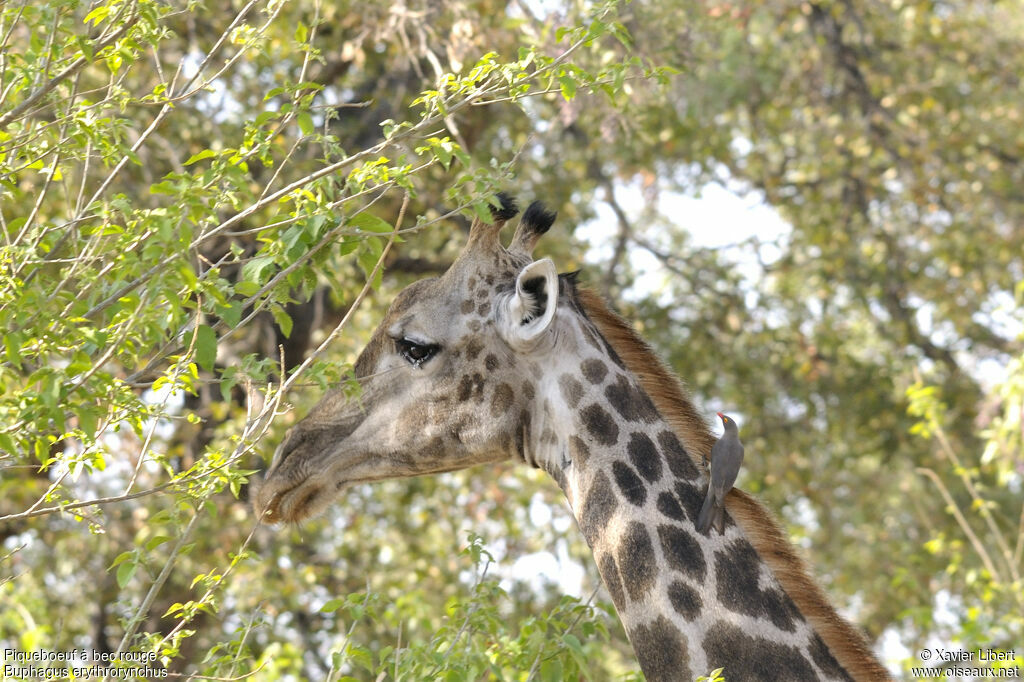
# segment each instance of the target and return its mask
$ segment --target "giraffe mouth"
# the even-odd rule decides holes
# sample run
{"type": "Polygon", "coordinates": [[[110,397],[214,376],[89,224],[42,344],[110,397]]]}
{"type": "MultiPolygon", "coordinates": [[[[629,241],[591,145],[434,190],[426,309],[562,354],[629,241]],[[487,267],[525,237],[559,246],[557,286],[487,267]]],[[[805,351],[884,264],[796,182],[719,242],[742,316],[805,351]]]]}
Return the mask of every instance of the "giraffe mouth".
{"type": "Polygon", "coordinates": [[[274,525],[285,523],[297,523],[320,514],[346,489],[356,484],[379,480],[372,478],[362,478],[325,483],[311,478],[296,484],[275,485],[276,481],[264,480],[255,484],[253,499],[254,510],[260,522],[265,524],[274,525]]]}
{"type": "Polygon", "coordinates": [[[261,523],[274,525],[284,523],[295,523],[317,515],[323,511],[342,489],[348,485],[347,483],[327,486],[310,480],[274,490],[275,486],[265,480],[257,489],[254,499],[254,509],[261,523]]]}

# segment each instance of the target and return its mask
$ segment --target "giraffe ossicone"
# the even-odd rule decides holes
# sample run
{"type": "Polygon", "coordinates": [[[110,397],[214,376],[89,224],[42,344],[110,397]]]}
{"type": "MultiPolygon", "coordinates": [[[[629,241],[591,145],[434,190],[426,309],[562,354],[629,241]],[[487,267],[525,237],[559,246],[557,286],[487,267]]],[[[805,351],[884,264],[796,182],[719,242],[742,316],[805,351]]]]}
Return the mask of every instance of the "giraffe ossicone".
{"type": "Polygon", "coordinates": [[[503,196],[493,224],[474,221],[465,250],[441,277],[414,282],[398,294],[354,366],[363,389],[359,404],[347,402],[339,391],[329,393],[287,435],[252,495],[257,516],[270,523],[299,521],[321,512],[346,487],[356,483],[449,471],[512,458],[547,471],[564,492],[648,680],[686,680],[723,666],[728,680],[875,680],[889,677],[855,628],[839,617],[812,579],[777,523],[754,499],[734,489],[725,500],[730,517],[722,534],[701,535],[695,528],[707,479],[697,464],[715,441],[696,408],[646,344],[593,293],[576,285],[575,275],[558,275],[551,259],[533,260],[532,249],[556,218],[536,201],[527,209],[507,249],[500,241],[501,227],[515,215],[514,202],[503,196]]]}

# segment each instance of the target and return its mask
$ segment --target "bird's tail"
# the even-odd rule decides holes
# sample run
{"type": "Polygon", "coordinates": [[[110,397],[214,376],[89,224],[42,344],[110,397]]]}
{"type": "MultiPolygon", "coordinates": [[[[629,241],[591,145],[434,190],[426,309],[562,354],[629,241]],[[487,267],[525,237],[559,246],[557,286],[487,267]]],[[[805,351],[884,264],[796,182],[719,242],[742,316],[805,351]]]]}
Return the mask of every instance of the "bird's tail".
{"type": "Polygon", "coordinates": [[[707,533],[715,519],[721,512],[715,508],[715,495],[713,490],[709,489],[699,515],[697,525],[697,530],[702,533],[707,533]]]}
{"type": "Polygon", "coordinates": [[[713,524],[719,534],[723,534],[725,526],[725,516],[724,501],[723,503],[715,506],[715,511],[713,524]]]}

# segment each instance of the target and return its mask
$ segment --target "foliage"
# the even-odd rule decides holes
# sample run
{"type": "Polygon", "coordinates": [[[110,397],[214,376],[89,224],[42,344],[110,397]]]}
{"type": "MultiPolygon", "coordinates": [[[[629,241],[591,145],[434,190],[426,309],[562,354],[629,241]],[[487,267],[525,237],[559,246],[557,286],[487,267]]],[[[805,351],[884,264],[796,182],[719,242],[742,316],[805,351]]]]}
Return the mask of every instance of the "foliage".
{"type": "Polygon", "coordinates": [[[840,1],[561,3],[546,17],[537,3],[467,0],[395,3],[256,0],[207,7],[156,0],[13,2],[0,6],[0,537],[0,645],[29,650],[155,651],[171,672],[256,679],[418,677],[442,672],[454,680],[636,676],[625,637],[603,607],[568,597],[509,568],[518,558],[549,549],[585,566],[582,594],[597,586],[596,572],[552,486],[527,471],[471,472],[356,488],[323,518],[298,528],[258,529],[247,509],[248,482],[286,430],[328,386],[359,399],[350,363],[384,306],[407,281],[443,271],[460,246],[467,219],[485,213],[496,188],[543,199],[560,211],[559,225],[539,248],[610,296],[672,363],[708,411],[725,406],[740,417],[749,455],[741,483],[780,510],[833,597],[874,637],[893,632],[911,651],[936,640],[947,646],[1008,648],[1022,639],[1024,324],[1021,102],[1023,13],[1014,4],[901,0],[863,5],[840,1]],[[746,193],[776,208],[789,224],[783,232],[711,246],[699,242],[677,200],[719,186],[746,193]],[[586,221],[610,214],[615,234],[603,242],[586,221]],[[552,523],[533,525],[531,509],[551,505],[552,523]]]}
{"type": "Polygon", "coordinates": [[[449,599],[445,606],[446,619],[429,641],[404,648],[387,646],[376,653],[352,642],[357,624],[364,618],[376,621],[396,619],[396,604],[387,605],[382,611],[379,595],[354,593],[345,598],[331,599],[320,610],[329,614],[344,608],[351,624],[341,641],[332,650],[330,680],[347,665],[374,675],[404,679],[472,680],[479,679],[517,679],[525,671],[528,679],[553,680],[591,678],[608,633],[597,609],[572,597],[563,597],[550,612],[523,620],[517,632],[510,632],[503,620],[502,608],[509,597],[496,581],[485,576],[493,558],[483,546],[480,537],[470,533],[470,544],[463,553],[473,559],[478,575],[469,600],[449,599]]]}
{"type": "MultiPolygon", "coordinates": [[[[206,20],[197,8],[150,0],[104,3],[16,3],[3,6],[0,133],[0,175],[4,196],[0,325],[6,330],[0,376],[4,478],[5,600],[20,605],[0,619],[3,640],[27,649],[66,650],[85,640],[97,651],[151,650],[171,669],[225,675],[256,665],[268,675],[300,673],[325,651],[306,652],[279,629],[302,636],[311,625],[268,622],[250,578],[270,551],[243,506],[248,478],[293,416],[287,403],[302,385],[359,393],[345,361],[318,357],[355,318],[369,292],[383,287],[384,265],[395,244],[414,243],[446,218],[489,214],[488,201],[510,176],[508,162],[490,165],[470,156],[456,116],[482,118],[485,107],[508,108],[521,117],[523,99],[601,91],[611,100],[620,95],[625,78],[661,73],[629,55],[600,63],[593,58],[604,42],[629,40],[609,5],[539,42],[505,39],[484,52],[465,46],[465,65],[427,80],[420,70],[432,53],[417,60],[397,43],[377,50],[395,15],[382,3],[353,27],[344,6],[254,1],[206,20]],[[49,576],[20,575],[49,555],[59,558],[55,574],[73,591],[87,574],[101,576],[94,602],[70,612],[70,595],[49,595],[49,576]],[[417,93],[376,90],[377,73],[403,64],[417,93]],[[313,305],[336,318],[319,349],[311,346],[313,305]],[[366,107],[375,119],[353,126],[348,112],[366,107]],[[337,30],[350,36],[339,56],[331,45],[337,30]],[[446,210],[433,209],[443,183],[446,210]],[[47,614],[68,611],[57,624],[47,614]]],[[[506,669],[534,656],[544,677],[581,668],[586,649],[566,625],[575,617],[586,636],[605,629],[589,606],[553,601],[553,609],[507,622],[497,612],[498,583],[488,580],[469,596],[487,609],[457,604],[449,588],[426,592],[416,611],[416,638],[403,650],[406,669],[425,671],[458,611],[469,608],[467,642],[494,640],[445,664],[445,670],[506,669]],[[519,659],[490,661],[499,641],[518,647],[519,659]],[[565,630],[553,643],[536,636],[550,627],[565,630]]],[[[329,668],[331,675],[365,663],[354,642],[329,668]]],[[[460,564],[452,560],[433,581],[457,586],[460,564]]],[[[465,29],[462,7],[431,18],[465,29]]],[[[436,27],[412,21],[399,27],[425,40],[436,27]]],[[[277,593],[300,601],[299,584],[286,582],[277,593]]],[[[404,622],[392,619],[378,624],[386,631],[404,622]]]]}
{"type": "Polygon", "coordinates": [[[671,270],[663,289],[636,302],[634,310],[694,390],[739,413],[749,452],[747,486],[784,509],[796,538],[813,548],[815,562],[838,568],[825,582],[831,591],[856,595],[856,619],[872,632],[896,631],[911,652],[925,645],[1010,647],[1021,638],[1020,581],[1024,542],[1018,369],[1024,348],[1024,236],[1018,187],[1024,172],[1020,101],[1013,93],[1024,67],[1020,57],[1021,12],[1002,4],[899,2],[859,5],[843,2],[779,3],[747,7],[729,3],[689,15],[689,68],[674,82],[676,110],[660,115],[671,150],[659,157],[661,177],[650,180],[649,196],[703,187],[708,183],[744,188],[776,207],[792,228],[725,247],[699,248],[654,201],[637,219],[620,224],[620,234],[671,270]],[[923,413],[922,389],[934,397],[936,408],[923,413]],[[947,483],[948,498],[928,471],[947,483]]]}

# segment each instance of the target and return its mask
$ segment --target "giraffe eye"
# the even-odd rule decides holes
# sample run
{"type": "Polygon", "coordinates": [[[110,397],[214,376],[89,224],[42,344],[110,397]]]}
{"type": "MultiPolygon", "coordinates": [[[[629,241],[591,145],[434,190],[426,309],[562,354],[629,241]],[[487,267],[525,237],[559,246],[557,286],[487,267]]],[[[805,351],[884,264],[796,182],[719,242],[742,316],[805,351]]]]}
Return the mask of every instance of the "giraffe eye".
{"type": "Polygon", "coordinates": [[[419,367],[430,359],[437,353],[440,348],[437,344],[426,344],[417,342],[407,338],[396,339],[396,344],[399,352],[409,363],[415,367],[419,367]]]}

